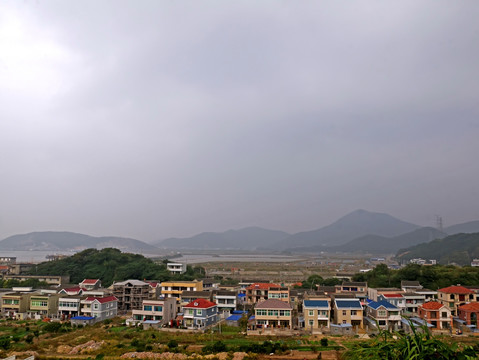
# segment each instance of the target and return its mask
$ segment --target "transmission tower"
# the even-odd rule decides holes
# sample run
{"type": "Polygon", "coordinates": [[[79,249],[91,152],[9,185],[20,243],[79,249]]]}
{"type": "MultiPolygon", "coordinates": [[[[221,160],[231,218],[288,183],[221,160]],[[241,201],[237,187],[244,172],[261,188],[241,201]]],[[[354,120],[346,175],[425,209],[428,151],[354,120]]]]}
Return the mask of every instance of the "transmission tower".
{"type": "Polygon", "coordinates": [[[443,219],[440,215],[436,215],[436,227],[439,231],[443,232],[443,219]]]}

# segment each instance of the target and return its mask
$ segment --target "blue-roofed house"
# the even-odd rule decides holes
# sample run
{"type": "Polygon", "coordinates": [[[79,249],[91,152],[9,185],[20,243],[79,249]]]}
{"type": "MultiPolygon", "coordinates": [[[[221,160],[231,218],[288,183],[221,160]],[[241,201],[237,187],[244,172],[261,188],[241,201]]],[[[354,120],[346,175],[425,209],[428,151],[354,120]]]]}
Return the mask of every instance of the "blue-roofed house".
{"type": "Polygon", "coordinates": [[[401,318],[400,309],[396,306],[392,304],[385,300],[380,301],[372,301],[367,304],[366,310],[366,314],[373,324],[377,324],[380,328],[385,329],[398,330],[400,326],[401,322],[401,318]]]}
{"type": "Polygon", "coordinates": [[[351,298],[336,298],[334,301],[334,305],[333,312],[334,310],[333,322],[338,325],[345,324],[343,325],[349,324],[354,327],[358,327],[363,328],[363,307],[359,299],[351,298]]]}
{"type": "Polygon", "coordinates": [[[330,304],[331,298],[323,298],[325,299],[305,300],[303,302],[303,308],[304,320],[305,328],[311,330],[312,333],[315,330],[319,330],[325,327],[329,329],[330,323],[330,312],[331,308],[330,304]]]}

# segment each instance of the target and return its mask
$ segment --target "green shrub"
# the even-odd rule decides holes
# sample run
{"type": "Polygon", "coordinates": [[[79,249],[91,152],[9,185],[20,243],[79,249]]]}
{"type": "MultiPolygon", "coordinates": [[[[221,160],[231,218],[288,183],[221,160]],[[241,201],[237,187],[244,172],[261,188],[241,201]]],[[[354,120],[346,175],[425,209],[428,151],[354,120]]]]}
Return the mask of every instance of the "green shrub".
{"type": "Polygon", "coordinates": [[[321,338],[320,343],[322,347],[328,347],[328,339],[326,338],[321,338]]]}

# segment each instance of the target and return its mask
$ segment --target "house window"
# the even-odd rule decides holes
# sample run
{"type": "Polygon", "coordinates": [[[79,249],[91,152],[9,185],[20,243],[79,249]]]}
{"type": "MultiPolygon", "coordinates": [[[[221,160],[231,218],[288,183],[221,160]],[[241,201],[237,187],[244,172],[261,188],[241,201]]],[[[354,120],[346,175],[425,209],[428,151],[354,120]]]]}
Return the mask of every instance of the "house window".
{"type": "Polygon", "coordinates": [[[441,316],[444,318],[448,317],[447,312],[443,312],[442,311],[441,316]]]}
{"type": "Polygon", "coordinates": [[[314,310],[309,310],[309,316],[314,316],[314,310]]]}
{"type": "Polygon", "coordinates": [[[96,310],[100,309],[99,308],[99,304],[94,304],[94,305],[93,309],[96,310]]]}
{"type": "Polygon", "coordinates": [[[152,306],[150,305],[144,305],[144,311],[152,311],[152,306]]]}
{"type": "Polygon", "coordinates": [[[263,309],[257,309],[256,311],[256,315],[259,316],[266,316],[267,314],[267,310],[263,309]]]}
{"type": "Polygon", "coordinates": [[[314,320],[309,320],[309,326],[312,327],[314,323],[314,320]]]}
{"type": "Polygon", "coordinates": [[[351,315],[353,316],[357,315],[357,311],[355,310],[351,310],[351,315]]]}
{"type": "Polygon", "coordinates": [[[288,310],[280,310],[279,315],[282,316],[290,316],[290,311],[288,310]]]}
{"type": "Polygon", "coordinates": [[[154,311],[161,312],[162,310],[162,306],[154,306],[154,311]]]}
{"type": "Polygon", "coordinates": [[[198,316],[201,316],[202,314],[202,310],[201,309],[197,309],[197,312],[196,312],[198,316]]]}
{"type": "Polygon", "coordinates": [[[386,310],[378,310],[378,316],[383,317],[387,316],[387,314],[386,310]]]}
{"type": "Polygon", "coordinates": [[[343,310],[342,313],[343,316],[346,316],[347,313],[346,310],[343,310]]]}

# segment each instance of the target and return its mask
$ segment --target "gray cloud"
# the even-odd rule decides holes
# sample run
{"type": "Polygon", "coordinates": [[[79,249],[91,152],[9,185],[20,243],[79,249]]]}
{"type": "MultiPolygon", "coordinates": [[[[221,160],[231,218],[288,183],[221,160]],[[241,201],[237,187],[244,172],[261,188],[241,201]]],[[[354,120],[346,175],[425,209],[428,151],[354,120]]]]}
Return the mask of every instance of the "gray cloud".
{"type": "Polygon", "coordinates": [[[416,223],[431,225],[435,214],[443,215],[446,225],[479,218],[476,183],[479,173],[475,154],[479,153],[478,128],[479,25],[475,19],[479,6],[476,2],[416,1],[352,3],[326,2],[207,2],[51,1],[8,1],[0,4],[0,180],[1,191],[0,236],[36,230],[70,230],[96,235],[118,234],[146,240],[256,225],[293,232],[320,227],[357,208],[382,211],[416,223]]]}

